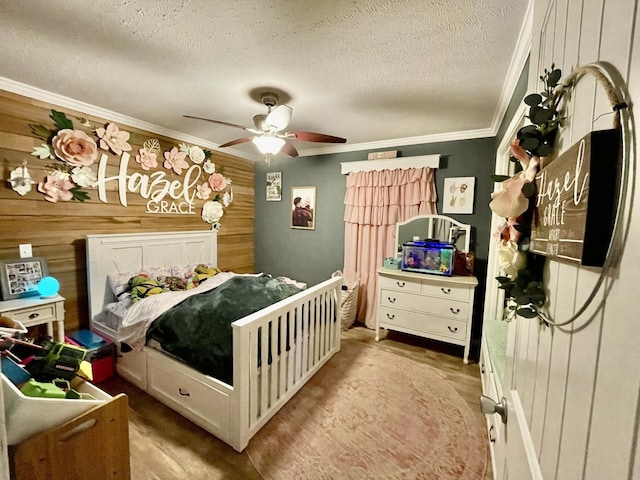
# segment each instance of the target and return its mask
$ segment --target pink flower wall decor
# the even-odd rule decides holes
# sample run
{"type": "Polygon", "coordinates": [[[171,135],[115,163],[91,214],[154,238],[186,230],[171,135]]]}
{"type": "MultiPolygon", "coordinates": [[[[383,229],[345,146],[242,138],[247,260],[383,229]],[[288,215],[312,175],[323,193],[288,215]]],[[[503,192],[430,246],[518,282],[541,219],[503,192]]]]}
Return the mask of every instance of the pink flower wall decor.
{"type": "Polygon", "coordinates": [[[92,139],[84,132],[80,130],[63,129],[58,131],[52,140],[52,145],[55,155],[61,160],[71,166],[90,166],[96,159],[98,155],[96,142],[92,139]]]}
{"type": "Polygon", "coordinates": [[[73,183],[67,179],[57,175],[53,174],[46,176],[45,182],[40,182],[38,185],[38,190],[45,195],[45,200],[56,203],[58,200],[67,201],[72,200],[73,195],[70,190],[74,187],[73,183]]]}
{"type": "Polygon", "coordinates": [[[177,147],[173,147],[170,151],[164,152],[164,156],[165,160],[163,164],[164,168],[171,169],[178,175],[182,174],[182,169],[186,169],[190,167],[186,159],[187,153],[179,151],[177,147]]]}
{"type": "Polygon", "coordinates": [[[157,168],[158,164],[157,159],[157,154],[149,151],[145,148],[138,149],[138,153],[135,158],[136,162],[140,164],[142,169],[146,171],[157,168]]]}
{"type": "Polygon", "coordinates": [[[114,154],[119,155],[124,151],[129,151],[133,148],[128,142],[130,137],[130,133],[124,131],[120,131],[117,125],[109,123],[106,128],[99,128],[95,130],[96,135],[100,138],[100,148],[107,150],[111,149],[114,154]]]}
{"type": "Polygon", "coordinates": [[[225,178],[222,174],[218,173],[213,173],[209,178],[209,184],[213,190],[218,192],[223,190],[227,187],[227,182],[225,178]]]}
{"type": "Polygon", "coordinates": [[[212,192],[212,190],[207,183],[203,183],[203,184],[197,186],[197,191],[196,196],[201,199],[205,200],[209,198],[212,192]]]}

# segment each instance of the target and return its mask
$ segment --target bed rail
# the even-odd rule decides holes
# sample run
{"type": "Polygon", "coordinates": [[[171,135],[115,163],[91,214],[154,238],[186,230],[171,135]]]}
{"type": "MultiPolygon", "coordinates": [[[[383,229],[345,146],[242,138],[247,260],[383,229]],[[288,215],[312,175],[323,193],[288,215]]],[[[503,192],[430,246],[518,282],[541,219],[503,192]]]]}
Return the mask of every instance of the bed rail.
{"type": "Polygon", "coordinates": [[[335,353],[340,349],[340,296],[342,277],[334,277],[233,323],[233,343],[234,359],[233,386],[239,396],[231,407],[241,420],[235,431],[231,431],[232,444],[236,450],[242,451],[250,439],[307,381],[335,353]]]}

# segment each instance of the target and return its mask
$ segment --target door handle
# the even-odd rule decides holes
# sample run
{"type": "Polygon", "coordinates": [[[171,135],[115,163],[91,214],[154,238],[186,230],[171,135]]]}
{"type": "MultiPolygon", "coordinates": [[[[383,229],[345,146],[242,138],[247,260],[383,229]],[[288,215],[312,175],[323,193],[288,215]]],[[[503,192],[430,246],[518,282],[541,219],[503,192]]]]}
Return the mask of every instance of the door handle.
{"type": "Polygon", "coordinates": [[[507,401],[505,397],[502,397],[500,403],[495,402],[492,398],[481,394],[480,399],[480,406],[482,413],[487,414],[493,414],[497,413],[501,418],[503,423],[507,423],[508,414],[507,413],[507,401]]]}

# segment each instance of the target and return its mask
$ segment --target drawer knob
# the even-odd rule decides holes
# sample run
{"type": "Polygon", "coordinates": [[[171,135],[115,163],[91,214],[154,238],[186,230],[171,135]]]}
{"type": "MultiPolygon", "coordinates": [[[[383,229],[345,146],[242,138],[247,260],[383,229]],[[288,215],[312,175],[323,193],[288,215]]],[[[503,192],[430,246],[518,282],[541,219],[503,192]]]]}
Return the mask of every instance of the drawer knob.
{"type": "Polygon", "coordinates": [[[442,294],[443,293],[447,295],[451,293],[451,289],[449,288],[447,288],[441,287],[442,294]]]}
{"type": "Polygon", "coordinates": [[[455,333],[459,330],[457,329],[459,328],[455,327],[448,326],[449,331],[453,333],[455,333]]]}
{"type": "Polygon", "coordinates": [[[29,319],[32,319],[37,318],[40,314],[36,312],[29,314],[29,319]]]}
{"type": "Polygon", "coordinates": [[[395,303],[396,302],[396,298],[388,297],[388,301],[391,303],[395,303]]]}
{"type": "Polygon", "coordinates": [[[387,313],[386,315],[389,320],[392,320],[396,317],[394,316],[396,315],[387,313]]]}
{"type": "Polygon", "coordinates": [[[451,313],[456,314],[460,313],[460,309],[458,308],[455,309],[451,307],[450,308],[451,313]]]}
{"type": "Polygon", "coordinates": [[[403,281],[398,281],[396,282],[398,287],[402,288],[407,284],[403,281]]]}
{"type": "Polygon", "coordinates": [[[184,390],[181,388],[179,388],[179,391],[180,395],[185,396],[190,396],[190,393],[189,392],[184,390]]]}

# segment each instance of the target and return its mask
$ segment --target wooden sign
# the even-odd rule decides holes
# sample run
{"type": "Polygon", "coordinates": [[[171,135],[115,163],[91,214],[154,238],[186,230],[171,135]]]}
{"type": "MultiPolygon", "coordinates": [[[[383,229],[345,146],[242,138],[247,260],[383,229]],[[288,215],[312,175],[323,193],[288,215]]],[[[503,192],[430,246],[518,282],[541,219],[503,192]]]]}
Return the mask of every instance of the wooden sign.
{"type": "Polygon", "coordinates": [[[619,130],[592,131],[542,170],[536,176],[537,193],[536,210],[531,237],[531,251],[559,260],[589,266],[602,266],[605,260],[613,228],[618,195],[620,161],[619,156],[619,130]]]}

